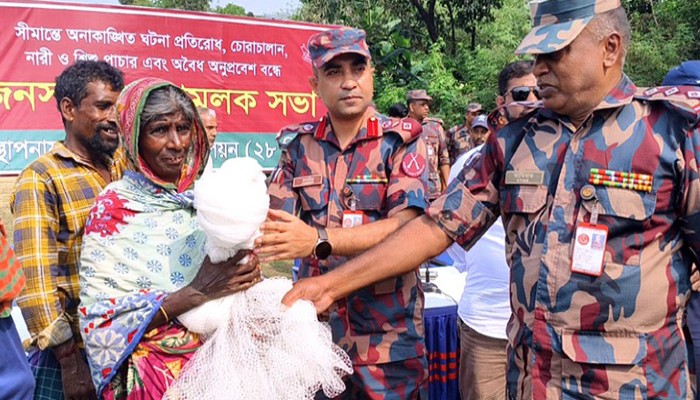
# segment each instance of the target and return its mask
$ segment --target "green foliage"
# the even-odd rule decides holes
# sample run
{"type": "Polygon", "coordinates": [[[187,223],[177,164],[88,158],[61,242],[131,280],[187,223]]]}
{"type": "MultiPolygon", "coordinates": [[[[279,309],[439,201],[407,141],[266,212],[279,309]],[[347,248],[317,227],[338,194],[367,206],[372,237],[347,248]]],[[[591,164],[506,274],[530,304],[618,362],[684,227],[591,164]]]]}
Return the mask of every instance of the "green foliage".
{"type": "Polygon", "coordinates": [[[627,0],[625,5],[629,11],[629,16],[632,27],[632,38],[626,64],[626,71],[637,85],[644,86],[659,85],[667,71],[684,60],[700,58],[700,2],[695,1],[679,0],[652,1],[646,0],[627,0]]]}
{"type": "Polygon", "coordinates": [[[222,14],[237,16],[247,16],[246,10],[242,7],[238,5],[233,4],[229,4],[223,7],[217,6],[213,11],[217,13],[222,14]]]}
{"type": "MultiPolygon", "coordinates": [[[[366,30],[375,68],[375,102],[380,111],[386,111],[391,104],[405,101],[405,90],[420,88],[426,89],[435,100],[432,109],[434,115],[444,118],[446,127],[462,122],[465,105],[472,101],[479,101],[487,110],[494,107],[497,93],[497,78],[503,66],[519,58],[512,53],[530,29],[529,11],[526,0],[301,0],[302,6],[294,17],[300,20],[360,27],[366,30]],[[431,22],[438,36],[431,35],[431,22]]],[[[687,59],[700,59],[700,0],[623,0],[623,4],[628,11],[632,29],[632,40],[627,57],[625,71],[639,86],[659,84],[669,69],[687,59]]]]}
{"type": "Polygon", "coordinates": [[[247,13],[243,7],[235,4],[228,4],[224,6],[217,5],[213,6],[211,0],[119,0],[120,4],[127,5],[141,6],[162,8],[171,9],[177,9],[195,11],[209,11],[221,14],[240,16],[253,16],[252,13],[247,13]]]}

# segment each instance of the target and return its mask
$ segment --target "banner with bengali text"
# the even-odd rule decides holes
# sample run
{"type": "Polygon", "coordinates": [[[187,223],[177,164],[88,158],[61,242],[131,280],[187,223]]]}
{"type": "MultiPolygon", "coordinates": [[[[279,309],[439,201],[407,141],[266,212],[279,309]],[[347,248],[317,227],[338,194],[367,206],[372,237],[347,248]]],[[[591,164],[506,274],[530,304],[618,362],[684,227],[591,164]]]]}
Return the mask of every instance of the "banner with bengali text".
{"type": "Polygon", "coordinates": [[[216,167],[228,158],[240,156],[255,157],[267,170],[275,167],[279,154],[274,134],[284,125],[319,119],[325,112],[322,102],[310,89],[308,79],[312,74],[306,44],[309,36],[327,27],[297,22],[232,17],[215,14],[131,7],[23,1],[0,1],[0,99],[0,174],[16,174],[40,155],[50,150],[54,142],[65,136],[53,93],[55,77],[67,66],[80,59],[104,60],[123,71],[127,83],[142,77],[153,76],[166,79],[183,88],[193,99],[197,106],[209,107],[217,113],[219,132],[211,153],[216,167]]]}

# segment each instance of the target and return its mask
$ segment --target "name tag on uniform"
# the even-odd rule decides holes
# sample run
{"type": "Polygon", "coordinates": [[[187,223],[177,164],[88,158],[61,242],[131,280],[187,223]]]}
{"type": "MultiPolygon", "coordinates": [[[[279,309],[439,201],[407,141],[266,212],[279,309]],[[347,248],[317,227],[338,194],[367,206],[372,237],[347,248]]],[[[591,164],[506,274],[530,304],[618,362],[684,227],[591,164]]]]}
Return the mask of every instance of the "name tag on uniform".
{"type": "Polygon", "coordinates": [[[544,171],[506,171],[505,180],[505,185],[541,185],[544,181],[544,171]]]}
{"type": "Polygon", "coordinates": [[[579,223],[576,229],[574,240],[574,247],[571,268],[572,272],[598,277],[602,274],[606,242],[607,242],[608,230],[607,226],[595,224],[583,223],[579,223]]]}
{"type": "Polygon", "coordinates": [[[310,186],[321,185],[323,180],[321,174],[317,174],[315,175],[311,175],[299,177],[294,177],[292,187],[294,188],[298,188],[310,186]]]}
{"type": "Polygon", "coordinates": [[[343,213],[342,228],[350,228],[362,225],[364,216],[363,212],[359,211],[345,210],[343,213]]]}

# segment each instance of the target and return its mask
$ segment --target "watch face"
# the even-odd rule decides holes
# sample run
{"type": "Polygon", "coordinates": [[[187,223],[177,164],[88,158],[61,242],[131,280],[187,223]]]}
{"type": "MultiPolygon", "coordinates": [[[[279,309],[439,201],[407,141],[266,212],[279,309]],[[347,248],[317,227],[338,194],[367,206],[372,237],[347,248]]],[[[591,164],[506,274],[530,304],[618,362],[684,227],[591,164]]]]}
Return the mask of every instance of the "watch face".
{"type": "Polygon", "coordinates": [[[327,241],[321,241],[316,245],[315,252],[316,258],[323,260],[329,257],[331,253],[332,249],[332,248],[331,244],[327,241]]]}

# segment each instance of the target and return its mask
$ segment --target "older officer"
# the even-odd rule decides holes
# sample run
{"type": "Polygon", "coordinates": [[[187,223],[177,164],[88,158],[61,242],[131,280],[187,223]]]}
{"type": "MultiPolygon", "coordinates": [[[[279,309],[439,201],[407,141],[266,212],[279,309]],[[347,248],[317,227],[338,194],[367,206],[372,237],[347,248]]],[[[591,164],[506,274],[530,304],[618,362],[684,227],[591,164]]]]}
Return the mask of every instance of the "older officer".
{"type": "Polygon", "coordinates": [[[689,270],[700,254],[700,94],[691,87],[637,88],[622,71],[629,38],[629,23],[619,0],[545,0],[531,3],[534,26],[517,51],[537,55],[534,69],[544,106],[490,136],[482,149],[428,211],[428,215],[413,221],[380,245],[323,277],[299,283],[283,300],[286,304],[300,297],[314,300],[319,311],[354,288],[410,270],[421,261],[437,253],[454,241],[469,249],[500,214],[504,223],[513,315],[508,326],[508,354],[507,393],[509,398],[543,399],[570,398],[656,398],[687,399],[690,390],[686,348],[681,329],[683,312],[690,292],[689,270]]]}
{"type": "MultiPolygon", "coordinates": [[[[321,98],[329,111],[320,121],[285,127],[280,133],[279,142],[285,144],[280,161],[272,175],[269,190],[271,205],[270,220],[261,228],[264,234],[257,242],[257,252],[266,260],[302,258],[299,274],[302,278],[324,275],[353,256],[381,241],[398,228],[421,213],[426,206],[427,153],[424,142],[420,140],[421,128],[417,121],[410,119],[390,119],[379,114],[370,106],[373,94],[373,70],[364,31],[344,28],[326,31],[312,36],[309,41],[309,51],[312,58],[314,75],[310,80],[311,87],[321,98]]],[[[423,295],[415,268],[401,274],[357,288],[336,299],[329,315],[334,341],[348,352],[353,362],[354,373],[347,382],[348,388],[341,398],[354,399],[405,399],[426,398],[428,376],[422,325],[423,295]]],[[[371,268],[381,268],[380,262],[371,268]]]]}
{"type": "Polygon", "coordinates": [[[443,127],[443,121],[437,118],[428,117],[432,100],[425,90],[409,90],[407,94],[408,117],[415,119],[422,124],[423,131],[422,135],[427,145],[429,170],[428,181],[429,188],[428,193],[428,197],[431,201],[437,198],[442,192],[446,186],[449,175],[450,163],[445,134],[443,127]]]}

